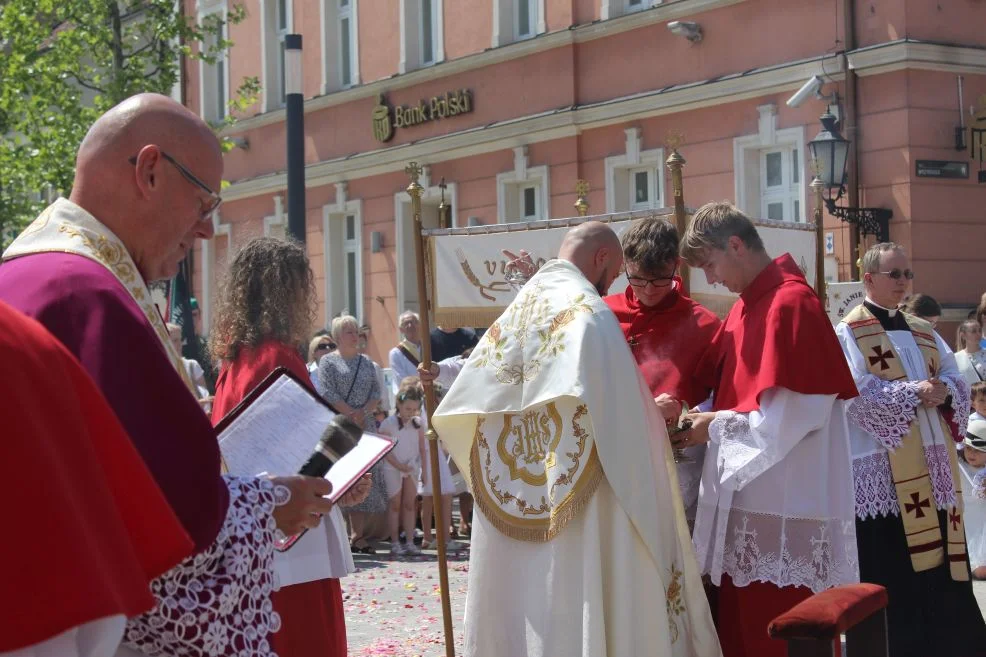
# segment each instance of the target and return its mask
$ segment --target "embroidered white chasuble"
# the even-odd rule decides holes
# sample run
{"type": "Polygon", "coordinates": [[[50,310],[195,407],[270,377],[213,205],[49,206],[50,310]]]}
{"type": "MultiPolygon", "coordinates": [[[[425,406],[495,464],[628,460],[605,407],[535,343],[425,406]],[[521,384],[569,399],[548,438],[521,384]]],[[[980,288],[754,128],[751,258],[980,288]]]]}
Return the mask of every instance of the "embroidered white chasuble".
{"type": "Polygon", "coordinates": [[[466,615],[465,655],[480,657],[557,657],[704,656],[721,653],[692,551],[665,428],[615,318],[591,284],[571,263],[555,259],[540,269],[481,340],[435,414],[433,424],[469,483],[476,500],[466,615]]]}

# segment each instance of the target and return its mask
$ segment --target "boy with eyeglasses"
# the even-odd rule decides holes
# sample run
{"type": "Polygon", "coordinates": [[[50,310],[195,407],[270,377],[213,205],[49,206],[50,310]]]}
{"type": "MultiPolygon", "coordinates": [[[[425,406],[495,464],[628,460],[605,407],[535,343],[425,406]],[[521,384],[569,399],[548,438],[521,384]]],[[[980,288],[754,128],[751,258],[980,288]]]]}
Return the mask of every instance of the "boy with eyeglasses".
{"type": "Polygon", "coordinates": [[[986,628],[972,590],[966,544],[961,481],[955,443],[966,436],[970,403],[970,388],[957,366],[954,354],[927,321],[897,309],[914,277],[906,251],[898,244],[887,242],[872,246],[861,259],[866,298],[839,323],[836,330],[860,394],[848,409],[856,501],[856,526],[861,580],[886,586],[889,598],[887,610],[890,655],[899,657],[935,655],[961,657],[985,654],[986,628]]]}
{"type": "MultiPolygon", "coordinates": [[[[720,324],[716,315],[682,293],[682,281],[678,275],[680,260],[678,253],[679,237],[675,227],[664,219],[653,217],[637,220],[623,235],[624,268],[629,284],[623,292],[604,297],[605,304],[614,312],[657,405],[667,423],[676,425],[684,407],[694,407],[709,398],[710,388],[694,377],[698,363],[709,346],[720,324]]],[[[679,487],[689,526],[694,522],[705,445],[697,445],[688,449],[685,460],[677,464],[679,487]]]]}

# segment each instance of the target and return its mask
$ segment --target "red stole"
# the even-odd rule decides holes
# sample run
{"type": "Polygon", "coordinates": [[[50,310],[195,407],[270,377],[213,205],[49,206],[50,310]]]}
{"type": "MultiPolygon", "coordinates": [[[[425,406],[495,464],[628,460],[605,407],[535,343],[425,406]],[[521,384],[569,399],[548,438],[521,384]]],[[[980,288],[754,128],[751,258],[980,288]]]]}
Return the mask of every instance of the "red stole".
{"type": "Polygon", "coordinates": [[[630,285],[624,293],[607,296],[603,300],[615,314],[653,396],[667,393],[693,407],[705,400],[711,388],[694,376],[696,368],[712,341],[720,324],[715,314],[691,299],[682,295],[675,289],[655,307],[641,305],[630,285]]]}
{"type": "Polygon", "coordinates": [[[0,543],[0,560],[5,566],[0,616],[6,620],[0,636],[0,652],[14,650],[46,640],[73,627],[111,615],[135,616],[154,607],[148,583],[192,553],[193,544],[126,433],[92,380],[68,351],[38,323],[0,302],[0,359],[5,367],[0,382],[0,415],[3,419],[3,457],[0,461],[0,495],[5,501],[5,538],[0,543]]]}
{"type": "Polygon", "coordinates": [[[716,391],[714,409],[747,412],[758,409],[760,394],[773,387],[782,387],[801,394],[836,394],[841,400],[858,396],[855,384],[834,330],[819,300],[790,255],[784,254],[768,265],[742,292],[721,326],[702,368],[703,375],[710,376],[716,391]]]}

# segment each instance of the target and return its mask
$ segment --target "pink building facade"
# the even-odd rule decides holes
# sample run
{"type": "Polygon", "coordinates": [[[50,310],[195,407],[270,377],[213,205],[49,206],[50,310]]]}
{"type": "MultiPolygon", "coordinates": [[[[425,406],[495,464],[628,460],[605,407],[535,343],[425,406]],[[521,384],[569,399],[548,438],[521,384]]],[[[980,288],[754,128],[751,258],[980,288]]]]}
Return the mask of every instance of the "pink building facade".
{"type": "MultiPolygon", "coordinates": [[[[221,118],[225,102],[246,75],[260,77],[264,94],[227,133],[240,144],[225,156],[226,201],[216,219],[216,238],[193,253],[194,286],[207,328],[229,254],[254,236],[284,234],[286,224],[285,119],[281,77],[283,35],[300,32],[304,40],[307,245],[319,288],[321,323],[345,311],[372,326],[371,355],[381,361],[397,339],[396,318],[404,309],[418,309],[405,167],[410,160],[425,165],[424,224],[435,227],[442,195],[451,206],[452,224],[461,226],[573,216],[576,180],[589,181],[590,214],[670,206],[670,179],[664,166],[669,136],[681,137],[686,205],[695,207],[709,200],[732,200],[753,217],[803,222],[812,210],[807,144],[821,129],[817,118],[831,105],[846,115],[846,64],[856,88],[854,143],[858,151],[859,205],[892,209],[890,237],[910,248],[916,273],[915,290],[930,294],[962,315],[985,288],[986,232],[982,230],[986,185],[976,182],[979,163],[955,148],[955,131],[986,99],[986,4],[965,0],[947,3],[924,0],[682,0],[656,3],[651,0],[246,0],[247,19],[227,28],[234,45],[226,58],[215,64],[187,63],[184,101],[208,120],[221,118]],[[968,179],[918,177],[917,160],[963,161],[969,165],[968,179]],[[785,102],[814,75],[824,80],[820,89],[795,108],[785,102]],[[693,40],[668,28],[671,21],[693,22],[693,40]],[[846,53],[845,9],[855,18],[846,53]]],[[[834,281],[850,279],[849,230],[836,218],[826,215],[825,230],[833,239],[826,272],[834,281]]],[[[230,0],[186,0],[190,16],[229,11],[230,0]]]]}

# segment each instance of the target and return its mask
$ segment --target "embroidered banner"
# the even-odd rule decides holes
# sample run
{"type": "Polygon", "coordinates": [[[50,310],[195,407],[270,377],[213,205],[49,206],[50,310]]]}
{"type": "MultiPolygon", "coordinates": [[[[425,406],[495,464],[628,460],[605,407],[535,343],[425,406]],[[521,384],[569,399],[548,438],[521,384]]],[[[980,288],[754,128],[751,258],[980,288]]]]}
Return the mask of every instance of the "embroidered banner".
{"type": "MultiPolygon", "coordinates": [[[[657,216],[673,222],[672,209],[614,214],[534,222],[502,224],[458,229],[425,231],[430,296],[436,323],[451,326],[488,327],[516,296],[516,291],[505,278],[507,259],[501,252],[505,249],[517,254],[520,249],[526,250],[538,265],[554,258],[569,228],[586,220],[604,220],[620,236],[638,219],[657,216]]],[[[774,257],[788,252],[804,271],[810,285],[814,285],[815,235],[812,225],[786,222],[755,222],[769,254],[774,257]]],[[[721,316],[725,315],[737,297],[721,286],[709,286],[702,271],[692,268],[690,275],[691,296],[721,316]]],[[[624,290],[628,282],[622,274],[609,289],[614,293],[624,290]]]]}

